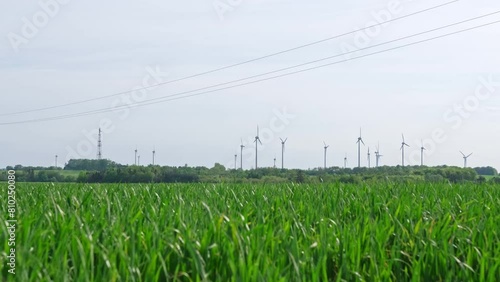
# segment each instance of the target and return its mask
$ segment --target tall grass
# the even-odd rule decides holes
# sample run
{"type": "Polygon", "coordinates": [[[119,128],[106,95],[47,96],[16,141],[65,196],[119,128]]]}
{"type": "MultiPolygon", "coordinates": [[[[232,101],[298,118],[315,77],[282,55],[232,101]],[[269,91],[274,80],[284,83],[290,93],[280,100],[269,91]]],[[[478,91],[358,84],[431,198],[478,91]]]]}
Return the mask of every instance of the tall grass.
{"type": "MultiPolygon", "coordinates": [[[[334,184],[313,186],[301,185],[142,185],[18,184],[17,281],[497,281],[500,277],[500,187],[474,184],[450,185],[419,184],[410,186],[397,184],[357,185],[334,184]]],[[[0,272],[4,279],[9,278],[6,265],[7,231],[3,225],[0,231],[1,256],[0,272]]],[[[2,204],[0,220],[5,221],[6,211],[2,204]]]]}

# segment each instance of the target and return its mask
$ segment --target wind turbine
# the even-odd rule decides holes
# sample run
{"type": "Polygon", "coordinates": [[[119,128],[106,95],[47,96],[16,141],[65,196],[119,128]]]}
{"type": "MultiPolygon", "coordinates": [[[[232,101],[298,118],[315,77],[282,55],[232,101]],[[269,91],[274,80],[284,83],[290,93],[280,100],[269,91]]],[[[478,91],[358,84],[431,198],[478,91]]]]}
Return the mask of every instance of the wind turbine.
{"type": "Polygon", "coordinates": [[[284,140],[281,138],[280,138],[282,146],[282,169],[284,169],[284,156],[285,144],[288,138],[284,138],[286,139],[284,140]]]}
{"type": "Polygon", "coordinates": [[[375,150],[376,162],[376,167],[379,167],[379,163],[380,157],[382,157],[381,153],[380,155],[379,145],[378,143],[377,148],[376,152],[375,150]]]}
{"type": "Polygon", "coordinates": [[[360,129],[360,134],[356,143],[358,144],[358,169],[360,166],[360,148],[361,142],[364,146],[365,145],[363,139],[362,141],[361,132],[361,127],[360,129]]]}
{"type": "Polygon", "coordinates": [[[347,157],[347,153],[345,154],[344,163],[344,169],[348,168],[347,167],[347,163],[348,161],[347,157]]]}
{"type": "Polygon", "coordinates": [[[274,157],[274,163],[273,168],[276,168],[276,157],[274,157]]]}
{"type": "Polygon", "coordinates": [[[257,135],[256,135],[254,143],[255,143],[255,169],[259,168],[258,167],[258,144],[259,142],[262,146],[262,143],[259,136],[259,128],[257,125],[257,135]]]}
{"type": "Polygon", "coordinates": [[[472,154],[471,152],[470,154],[466,156],[462,151],[459,152],[463,155],[464,163],[464,168],[468,167],[467,166],[467,160],[472,154]]]}
{"type": "Polygon", "coordinates": [[[371,166],[371,158],[370,149],[368,146],[368,155],[367,153],[368,159],[368,168],[372,167],[371,166]]]}
{"type": "Polygon", "coordinates": [[[239,155],[235,154],[234,157],[235,157],[234,168],[236,171],[237,167],[237,156],[239,155]]]}
{"type": "Polygon", "coordinates": [[[137,165],[138,163],[137,153],[138,151],[136,146],[135,153],[135,159],[134,164],[137,165]]]}
{"type": "Polygon", "coordinates": [[[102,135],[101,128],[99,128],[98,135],[98,144],[97,142],[98,148],[97,159],[100,160],[102,159],[102,135]]]}
{"type": "Polygon", "coordinates": [[[324,169],[326,169],[327,165],[327,150],[329,147],[330,146],[325,143],[327,142],[324,142],[324,169]]]}
{"type": "Polygon", "coordinates": [[[243,142],[241,138],[240,153],[240,168],[242,171],[243,155],[243,149],[246,147],[243,144],[243,142]]]}
{"type": "Polygon", "coordinates": [[[424,154],[424,150],[426,150],[426,149],[423,145],[423,141],[421,141],[421,149],[420,147],[421,151],[421,166],[425,165],[424,164],[423,158],[424,154]]]}
{"type": "Polygon", "coordinates": [[[154,147],[153,149],[152,154],[152,164],[154,167],[155,163],[155,156],[156,152],[154,147]]]}
{"type": "Polygon", "coordinates": [[[402,152],[402,165],[404,168],[404,150],[405,146],[409,147],[410,146],[406,143],[405,142],[404,136],[402,133],[402,144],[400,149],[402,152]]]}
{"type": "Polygon", "coordinates": [[[58,165],[58,155],[55,155],[55,166],[57,169],[58,165]]]}

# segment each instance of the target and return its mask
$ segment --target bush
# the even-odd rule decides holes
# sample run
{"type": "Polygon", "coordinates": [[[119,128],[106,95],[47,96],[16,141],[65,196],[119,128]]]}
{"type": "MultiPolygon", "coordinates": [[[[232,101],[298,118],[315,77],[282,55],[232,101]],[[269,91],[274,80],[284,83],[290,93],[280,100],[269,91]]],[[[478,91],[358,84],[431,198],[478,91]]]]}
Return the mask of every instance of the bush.
{"type": "Polygon", "coordinates": [[[444,181],[444,177],[438,174],[425,174],[425,180],[426,182],[441,183],[444,181]]]}
{"type": "Polygon", "coordinates": [[[489,182],[489,183],[496,184],[500,184],[500,177],[494,177],[490,179],[489,182]]]}

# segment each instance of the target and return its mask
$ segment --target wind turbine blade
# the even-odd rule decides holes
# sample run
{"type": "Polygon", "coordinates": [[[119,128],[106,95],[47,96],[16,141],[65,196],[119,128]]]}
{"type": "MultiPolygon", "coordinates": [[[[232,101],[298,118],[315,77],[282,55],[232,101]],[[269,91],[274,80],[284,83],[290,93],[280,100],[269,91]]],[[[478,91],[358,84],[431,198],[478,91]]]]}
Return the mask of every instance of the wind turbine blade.
{"type": "Polygon", "coordinates": [[[465,156],[465,155],[462,151],[458,151],[463,155],[464,158],[465,156]]]}
{"type": "Polygon", "coordinates": [[[262,146],[262,143],[260,139],[261,138],[257,139],[262,146]]]}
{"type": "Polygon", "coordinates": [[[284,141],[284,143],[286,143],[288,139],[287,137],[284,141]]]}
{"type": "Polygon", "coordinates": [[[364,141],[361,139],[359,140],[361,141],[363,145],[365,145],[364,141]]]}
{"type": "Polygon", "coordinates": [[[473,153],[472,153],[468,155],[467,158],[471,156],[473,153]]]}
{"type": "Polygon", "coordinates": [[[404,134],[402,134],[402,138],[404,144],[405,141],[404,134]]]}
{"type": "Polygon", "coordinates": [[[282,138],[280,138],[281,142],[283,143],[284,142],[282,138]]]}

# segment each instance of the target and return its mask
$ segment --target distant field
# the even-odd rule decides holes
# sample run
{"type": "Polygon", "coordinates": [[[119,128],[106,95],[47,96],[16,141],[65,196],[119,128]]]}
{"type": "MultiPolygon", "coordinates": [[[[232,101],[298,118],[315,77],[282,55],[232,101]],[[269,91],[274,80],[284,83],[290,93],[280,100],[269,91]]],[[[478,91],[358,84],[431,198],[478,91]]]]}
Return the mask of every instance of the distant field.
{"type": "MultiPolygon", "coordinates": [[[[16,281],[334,281],[497,281],[500,276],[500,186],[474,184],[446,185],[417,184],[408,186],[387,183],[374,185],[204,185],[126,185],[20,184],[17,188],[18,212],[16,281]]],[[[8,278],[5,257],[3,253],[0,257],[0,272],[3,278],[8,278]]],[[[2,251],[8,251],[6,243],[7,230],[4,226],[0,231],[0,242],[4,242],[2,251]]],[[[1,204],[0,221],[6,220],[6,209],[1,204]]],[[[0,196],[2,203],[6,201],[5,193],[0,196]]]]}
{"type": "Polygon", "coordinates": [[[484,178],[488,181],[491,179],[495,177],[499,177],[497,176],[487,175],[483,175],[481,176],[486,177],[484,178]]]}

